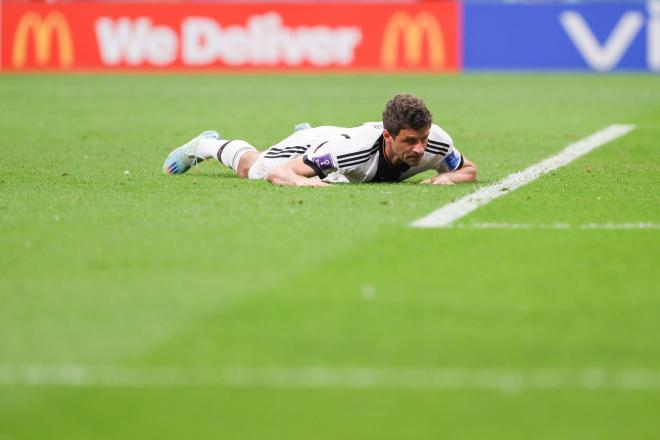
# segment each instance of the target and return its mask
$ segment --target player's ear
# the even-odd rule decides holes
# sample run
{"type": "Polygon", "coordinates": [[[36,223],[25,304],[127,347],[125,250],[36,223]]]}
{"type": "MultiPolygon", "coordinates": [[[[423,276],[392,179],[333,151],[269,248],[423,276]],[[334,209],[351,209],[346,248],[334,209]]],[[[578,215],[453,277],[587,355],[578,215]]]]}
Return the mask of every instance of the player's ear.
{"type": "Polygon", "coordinates": [[[390,133],[389,133],[387,129],[383,129],[383,136],[385,140],[386,138],[386,140],[391,138],[392,137],[390,133]]]}

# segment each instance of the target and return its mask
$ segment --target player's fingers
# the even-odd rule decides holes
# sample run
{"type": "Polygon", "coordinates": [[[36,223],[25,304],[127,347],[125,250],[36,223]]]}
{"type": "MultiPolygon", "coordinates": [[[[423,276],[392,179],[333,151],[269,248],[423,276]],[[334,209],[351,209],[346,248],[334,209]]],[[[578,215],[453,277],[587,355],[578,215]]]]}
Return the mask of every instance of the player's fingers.
{"type": "Polygon", "coordinates": [[[308,179],[307,183],[311,186],[316,187],[323,187],[330,186],[329,184],[323,181],[317,176],[314,177],[309,179],[308,179]]]}
{"type": "Polygon", "coordinates": [[[420,182],[420,184],[432,184],[432,178],[428,178],[420,182]]]}
{"type": "Polygon", "coordinates": [[[302,182],[298,182],[297,185],[298,186],[319,187],[331,186],[329,184],[320,180],[316,179],[309,179],[302,182]]]}

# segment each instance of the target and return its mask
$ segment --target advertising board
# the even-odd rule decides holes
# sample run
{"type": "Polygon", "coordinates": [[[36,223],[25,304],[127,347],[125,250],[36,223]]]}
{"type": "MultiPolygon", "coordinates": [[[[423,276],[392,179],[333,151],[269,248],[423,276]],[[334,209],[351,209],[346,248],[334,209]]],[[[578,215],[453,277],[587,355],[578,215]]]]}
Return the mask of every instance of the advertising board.
{"type": "Polygon", "coordinates": [[[40,4],[5,4],[2,11],[2,69],[7,70],[100,70],[109,69],[144,70],[334,70],[343,69],[373,71],[454,71],[460,68],[460,4],[452,0],[437,3],[403,4],[79,4],[44,5],[40,4]]]}
{"type": "Polygon", "coordinates": [[[469,3],[464,5],[464,69],[533,69],[592,70],[605,72],[615,70],[660,70],[660,0],[652,0],[645,3],[627,2],[616,3],[554,4],[497,4],[469,3]]]}

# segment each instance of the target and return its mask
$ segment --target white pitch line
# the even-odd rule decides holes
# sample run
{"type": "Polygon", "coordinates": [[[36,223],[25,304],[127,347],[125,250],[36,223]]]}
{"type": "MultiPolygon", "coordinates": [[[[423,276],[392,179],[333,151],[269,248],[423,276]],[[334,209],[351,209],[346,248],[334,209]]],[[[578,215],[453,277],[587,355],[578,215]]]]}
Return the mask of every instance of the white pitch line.
{"type": "Polygon", "coordinates": [[[188,367],[144,367],[65,365],[6,365],[0,365],[0,386],[35,386],[92,387],[113,388],[117,387],[140,388],[170,388],[196,386],[214,386],[235,388],[320,389],[338,388],[351,389],[403,389],[500,391],[505,393],[529,390],[556,390],[563,389],[637,391],[647,391],[660,392],[660,369],[608,369],[597,367],[581,369],[572,369],[553,367],[519,370],[512,369],[418,368],[331,367],[327,366],[305,367],[226,367],[222,368],[188,367]]]}
{"type": "Polygon", "coordinates": [[[471,222],[471,223],[452,225],[446,227],[461,229],[540,229],[563,230],[577,229],[582,230],[655,230],[660,229],[660,224],[647,222],[627,223],[588,223],[580,224],[560,223],[544,224],[522,223],[477,222],[471,222]]]}
{"type": "Polygon", "coordinates": [[[413,222],[410,226],[424,228],[438,228],[447,227],[451,223],[493,200],[533,181],[545,174],[566,165],[576,159],[613,140],[626,134],[634,129],[634,125],[615,124],[607,127],[581,140],[567,146],[557,154],[529,167],[524,170],[510,175],[498,182],[487,186],[452,203],[448,204],[413,222]]]}

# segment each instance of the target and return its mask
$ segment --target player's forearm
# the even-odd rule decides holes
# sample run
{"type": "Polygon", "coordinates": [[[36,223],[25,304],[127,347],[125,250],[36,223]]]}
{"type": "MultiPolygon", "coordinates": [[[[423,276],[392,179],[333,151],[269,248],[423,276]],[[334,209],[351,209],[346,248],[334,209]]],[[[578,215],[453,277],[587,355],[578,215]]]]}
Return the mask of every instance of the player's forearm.
{"type": "Polygon", "coordinates": [[[267,176],[268,181],[273,184],[283,186],[325,186],[326,184],[317,178],[311,178],[297,173],[288,166],[284,166],[272,170],[267,176]]]}
{"type": "Polygon", "coordinates": [[[477,170],[476,165],[466,160],[463,167],[458,170],[451,172],[446,172],[424,180],[420,183],[426,184],[449,185],[459,183],[475,182],[477,178],[477,170]]]}
{"type": "Polygon", "coordinates": [[[477,171],[476,167],[472,166],[464,166],[464,167],[456,171],[443,174],[444,177],[454,183],[465,183],[472,182],[476,181],[477,177],[477,171]]]}
{"type": "Polygon", "coordinates": [[[462,167],[454,172],[449,172],[442,175],[447,179],[453,183],[464,183],[473,182],[477,180],[477,168],[475,164],[466,158],[464,158],[464,162],[462,167]]]}
{"type": "Polygon", "coordinates": [[[295,186],[302,176],[299,176],[292,172],[287,170],[279,169],[275,169],[270,172],[267,176],[267,180],[271,183],[276,185],[285,186],[295,186]]]}

